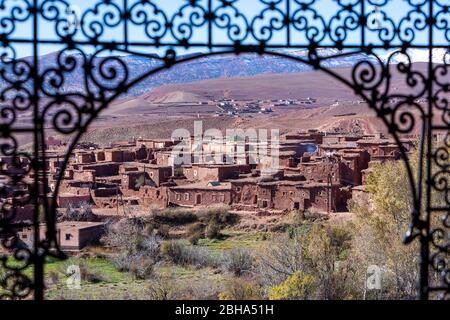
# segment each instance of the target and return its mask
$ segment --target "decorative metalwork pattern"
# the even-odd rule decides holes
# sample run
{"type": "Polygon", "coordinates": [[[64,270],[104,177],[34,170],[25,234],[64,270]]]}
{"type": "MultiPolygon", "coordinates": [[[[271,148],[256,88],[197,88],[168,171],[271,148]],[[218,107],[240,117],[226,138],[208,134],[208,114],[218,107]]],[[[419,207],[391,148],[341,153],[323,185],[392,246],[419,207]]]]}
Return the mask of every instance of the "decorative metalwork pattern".
{"type": "Polygon", "coordinates": [[[15,249],[15,259],[22,263],[11,265],[6,257],[0,261],[8,274],[1,279],[1,298],[25,298],[32,293],[35,299],[43,299],[43,266],[47,255],[63,256],[56,241],[55,216],[56,200],[61,179],[57,181],[53,197],[47,196],[48,183],[44,143],[49,128],[74,137],[68,149],[63,171],[79,139],[89,126],[114,100],[151,75],[180,63],[211,55],[253,52],[282,57],[303,63],[337,78],[365,100],[387,127],[399,146],[402,134],[418,130],[421,134],[421,159],[418,172],[413,172],[404,151],[402,156],[407,166],[414,207],[406,243],[418,238],[421,244],[421,269],[420,298],[425,299],[436,292],[445,298],[450,294],[449,247],[450,209],[450,162],[449,54],[444,55],[444,61],[434,61],[433,49],[447,49],[450,38],[450,5],[444,0],[408,0],[404,1],[370,0],[210,0],[169,1],[134,0],[70,1],[66,0],[0,0],[0,40],[1,174],[8,178],[1,190],[2,203],[0,225],[3,247],[16,248],[17,236],[11,225],[19,207],[29,204],[34,205],[34,249],[15,249]],[[345,76],[326,66],[327,61],[360,53],[367,55],[367,60],[356,62],[350,74],[345,76]],[[125,53],[150,58],[154,67],[140,74],[131,71],[122,57],[125,53]],[[409,48],[427,49],[428,62],[422,69],[412,64],[409,48]],[[33,152],[31,156],[20,151],[20,135],[33,135],[33,152]],[[59,52],[52,63],[40,63],[41,50],[47,46],[54,47],[59,52]],[[391,85],[394,77],[400,78],[408,87],[408,92],[399,92],[391,85]],[[302,56],[275,49],[305,49],[308,53],[302,56]],[[45,216],[45,236],[41,237],[39,215],[45,216]],[[179,57],[185,49],[196,49],[202,53],[179,57]],[[34,266],[34,279],[28,278],[23,271],[30,266],[34,266]],[[433,207],[431,197],[442,197],[442,206],[433,207]],[[332,55],[323,54],[323,48],[335,48],[341,50],[332,55]],[[437,145],[433,140],[440,134],[444,136],[442,143],[437,145]],[[19,49],[29,52],[29,58],[20,57],[19,49]],[[77,86],[70,85],[71,77],[77,77],[77,86]],[[435,215],[441,215],[439,223],[433,223],[435,215]],[[389,56],[383,56],[389,48],[389,56]]]}

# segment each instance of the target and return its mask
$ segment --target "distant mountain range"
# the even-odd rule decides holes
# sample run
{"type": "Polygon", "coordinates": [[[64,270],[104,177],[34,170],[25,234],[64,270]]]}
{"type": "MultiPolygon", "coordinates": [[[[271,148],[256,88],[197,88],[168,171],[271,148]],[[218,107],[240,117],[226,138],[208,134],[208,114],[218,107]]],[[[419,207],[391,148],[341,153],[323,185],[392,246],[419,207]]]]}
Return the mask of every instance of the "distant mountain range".
{"type": "MultiPolygon", "coordinates": [[[[239,55],[214,55],[193,60],[176,65],[169,70],[165,70],[147,78],[131,88],[127,96],[138,96],[166,84],[177,84],[209,79],[253,76],[261,74],[277,74],[296,73],[310,71],[311,67],[296,61],[276,56],[247,53],[239,55]]],[[[128,55],[119,57],[127,66],[129,73],[129,79],[134,79],[162,65],[158,59],[135,55],[128,55]]],[[[329,68],[350,68],[360,61],[368,60],[378,63],[374,57],[359,53],[328,59],[322,62],[322,66],[329,68]]],[[[84,81],[82,68],[78,68],[66,74],[65,81],[60,92],[80,92],[80,86],[84,81]]],[[[411,58],[412,62],[428,62],[428,50],[409,49],[408,53],[411,58]]],[[[56,65],[57,52],[41,56],[40,63],[42,70],[56,65]]],[[[442,63],[446,49],[436,49],[433,53],[433,62],[442,63]]],[[[341,53],[336,49],[322,49],[317,52],[322,57],[329,57],[341,53]]],[[[307,57],[308,51],[278,51],[283,53],[298,57],[307,57]]],[[[391,61],[395,63],[406,61],[406,56],[396,55],[391,61]]],[[[381,60],[386,61],[391,53],[380,55],[381,60]]],[[[47,82],[43,85],[50,91],[51,86],[47,82]]],[[[0,80],[0,86],[5,86],[4,81],[0,80]]],[[[181,60],[188,56],[180,56],[181,60]]],[[[78,60],[81,57],[74,54],[78,60]]],[[[99,57],[98,64],[103,58],[99,57]]],[[[119,73],[118,77],[124,76],[119,73]]]]}

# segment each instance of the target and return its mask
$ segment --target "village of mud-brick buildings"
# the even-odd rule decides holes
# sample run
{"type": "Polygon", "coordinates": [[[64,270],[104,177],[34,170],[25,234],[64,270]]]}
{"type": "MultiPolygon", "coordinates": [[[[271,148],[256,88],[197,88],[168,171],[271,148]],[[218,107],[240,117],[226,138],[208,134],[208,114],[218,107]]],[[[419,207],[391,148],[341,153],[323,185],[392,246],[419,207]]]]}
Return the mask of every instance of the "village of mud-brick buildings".
{"type": "MultiPolygon", "coordinates": [[[[250,149],[246,141],[243,154],[236,154],[232,160],[225,163],[207,162],[175,165],[176,152],[172,151],[179,141],[167,140],[143,139],[113,143],[112,147],[75,151],[69,164],[64,172],[57,200],[59,207],[73,206],[85,202],[91,203],[99,208],[115,208],[124,204],[144,208],[162,209],[170,206],[191,207],[200,207],[221,204],[227,205],[236,210],[254,211],[263,210],[285,211],[290,210],[315,210],[323,212],[336,212],[346,210],[347,201],[351,198],[364,196],[364,187],[365,177],[374,163],[400,159],[400,150],[397,144],[379,134],[369,136],[345,134],[327,134],[313,130],[284,135],[277,146],[278,168],[274,170],[261,163],[250,161],[250,149]]],[[[48,166],[50,174],[50,188],[53,189],[59,174],[61,155],[56,154],[49,159],[48,166]]],[[[414,146],[414,139],[402,139],[404,152],[409,152],[414,146]]],[[[204,145],[203,150],[211,146],[204,145]]]]}
{"type": "MultiPolygon", "coordinates": [[[[131,207],[146,211],[175,207],[201,208],[216,205],[227,205],[234,211],[281,213],[295,210],[327,213],[346,211],[348,200],[366,198],[365,182],[373,164],[399,160],[402,152],[412,152],[416,138],[407,136],[401,139],[402,147],[380,134],[371,135],[332,133],[310,130],[282,135],[277,145],[278,167],[272,168],[267,163],[250,161],[252,148],[249,141],[245,141],[243,152],[237,153],[225,163],[195,162],[195,155],[191,164],[176,164],[177,152],[173,152],[181,141],[156,139],[138,139],[113,143],[107,148],[79,146],[71,155],[66,168],[62,169],[65,147],[56,139],[48,139],[47,153],[48,189],[44,190],[52,200],[59,179],[60,183],[55,199],[59,208],[75,207],[88,203],[99,211],[105,210],[110,215],[123,215],[123,211],[118,208],[131,207]]],[[[64,222],[57,225],[62,247],[78,250],[102,233],[103,222],[64,222]]],[[[16,205],[14,219],[19,224],[27,219],[33,221],[34,206],[29,204],[24,206],[16,205]]],[[[2,172],[22,169],[8,157],[0,157],[2,172]]],[[[20,232],[22,241],[33,237],[31,228],[24,227],[20,232]]],[[[8,203],[8,192],[3,193],[1,203],[8,203]]],[[[26,158],[20,161],[25,173],[28,163],[26,158]]],[[[202,150],[214,148],[210,144],[201,146],[202,150]]],[[[8,190],[6,181],[1,181],[4,190],[8,190]]],[[[231,143],[227,142],[227,148],[237,148],[231,143]]]]}

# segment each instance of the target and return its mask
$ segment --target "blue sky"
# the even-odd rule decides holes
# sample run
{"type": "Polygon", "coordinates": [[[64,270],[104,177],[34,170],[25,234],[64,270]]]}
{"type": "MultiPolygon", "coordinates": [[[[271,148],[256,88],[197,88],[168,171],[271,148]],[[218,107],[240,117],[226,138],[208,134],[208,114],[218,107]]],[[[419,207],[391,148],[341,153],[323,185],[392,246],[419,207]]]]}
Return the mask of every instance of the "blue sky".
{"type": "MultiPolygon", "coordinates": [[[[262,1],[268,2],[272,0],[237,0],[235,4],[239,11],[248,16],[252,17],[256,15],[267,6],[262,1]]],[[[398,21],[404,14],[412,9],[405,0],[388,0],[388,4],[382,8],[393,20],[398,21]]],[[[337,0],[317,0],[314,7],[327,22],[333,16],[338,8],[337,0]]],[[[39,24],[39,37],[51,40],[57,40],[58,38],[55,33],[55,25],[54,21],[41,21],[39,24]]],[[[179,8],[188,2],[185,0],[155,0],[154,2],[170,16],[179,8]]],[[[84,12],[102,1],[98,0],[66,0],[72,5],[76,12],[84,12]]],[[[17,28],[12,37],[21,38],[28,38],[32,36],[32,29],[31,20],[24,23],[18,23],[17,28]]],[[[113,39],[121,40],[123,33],[123,25],[112,28],[108,28],[101,40],[106,41],[110,41],[113,39]]],[[[140,27],[131,27],[129,33],[131,41],[141,42],[146,40],[142,26],[140,27]]],[[[198,42],[206,42],[207,38],[206,26],[202,28],[196,29],[191,41],[198,42]]],[[[53,44],[47,44],[39,46],[39,53],[40,55],[59,50],[64,46],[53,44]]],[[[216,43],[230,43],[224,31],[217,28],[214,34],[214,39],[216,43]]],[[[26,56],[31,54],[31,45],[15,45],[18,56],[26,56]]],[[[417,33],[415,41],[416,44],[425,44],[427,39],[427,31],[417,33]]],[[[272,39],[273,44],[283,43],[285,38],[285,31],[276,33],[272,39]]],[[[375,44],[381,44],[378,40],[377,31],[367,32],[367,40],[375,44]]],[[[358,43],[360,38],[359,31],[354,31],[351,36],[347,38],[347,44],[358,43]]],[[[138,50],[148,53],[162,53],[162,51],[151,47],[145,47],[138,50]]],[[[435,39],[445,45],[447,44],[442,32],[435,32],[435,39]]],[[[300,33],[293,33],[293,40],[301,44],[305,42],[300,33]]],[[[185,53],[191,51],[196,51],[207,50],[207,48],[198,47],[189,50],[179,49],[178,53],[185,53]]],[[[280,2],[279,6],[281,10],[285,9],[285,0],[275,0],[280,2]]],[[[123,5],[123,0],[114,0],[112,1],[120,7],[123,5]]],[[[87,39],[78,32],[77,40],[86,40],[87,39]]],[[[374,10],[374,6],[367,5],[366,11],[374,10]]],[[[291,0],[291,8],[298,6],[295,2],[295,0],[291,0]]],[[[355,2],[355,0],[342,0],[343,3],[351,2],[355,2]]],[[[173,38],[168,35],[165,39],[170,42],[173,38]]],[[[269,20],[271,16],[270,14],[265,17],[265,22],[269,20]]],[[[132,4],[139,0],[129,0],[128,2],[132,4]]],[[[200,3],[207,3],[207,0],[199,0],[200,3]]],[[[212,0],[216,4],[220,4],[219,0],[212,0]]],[[[88,51],[93,49],[87,47],[83,50],[88,51]]],[[[6,0],[6,3],[10,2],[14,3],[14,0],[6,0]]],[[[425,11],[428,6],[423,6],[425,11]]],[[[414,2],[420,2],[419,0],[415,0],[414,2]]],[[[0,17],[5,14],[0,13],[0,17]]],[[[325,40],[324,44],[328,44],[325,40]]]]}

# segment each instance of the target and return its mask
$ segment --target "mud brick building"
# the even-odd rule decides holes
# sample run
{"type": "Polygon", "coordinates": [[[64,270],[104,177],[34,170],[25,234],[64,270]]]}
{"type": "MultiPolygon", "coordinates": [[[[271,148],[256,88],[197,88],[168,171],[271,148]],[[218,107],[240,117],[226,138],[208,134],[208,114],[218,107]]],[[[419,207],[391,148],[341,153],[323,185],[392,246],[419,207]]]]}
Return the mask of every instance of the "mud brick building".
{"type": "Polygon", "coordinates": [[[120,163],[112,162],[98,162],[100,163],[96,163],[85,165],[80,165],[76,164],[73,166],[74,172],[74,176],[77,172],[81,175],[86,172],[93,172],[91,173],[95,180],[95,177],[102,177],[113,176],[118,175],[120,166],[120,163]]]}
{"type": "Polygon", "coordinates": [[[146,185],[151,186],[158,187],[165,183],[169,181],[169,180],[172,175],[172,170],[173,170],[171,166],[163,166],[151,164],[144,163],[132,162],[133,163],[128,163],[121,166],[119,172],[121,176],[121,182],[122,188],[127,189],[139,189],[140,186],[144,186],[146,185]]]}
{"type": "MultiPolygon", "coordinates": [[[[69,221],[56,224],[57,234],[57,242],[62,250],[69,253],[73,252],[77,252],[89,245],[96,244],[104,232],[105,224],[101,222],[91,222],[69,221]]],[[[34,232],[33,228],[27,227],[18,232],[18,236],[22,243],[29,247],[33,247],[34,232]]],[[[45,235],[46,229],[43,223],[40,228],[40,237],[44,239],[45,235]]]]}
{"type": "Polygon", "coordinates": [[[358,185],[362,183],[362,176],[361,171],[367,168],[369,163],[370,158],[365,150],[361,149],[352,149],[348,150],[343,150],[340,155],[343,163],[345,164],[343,170],[341,178],[341,182],[345,185],[358,185]]]}
{"type": "Polygon", "coordinates": [[[300,163],[294,168],[285,169],[285,173],[291,175],[295,176],[296,175],[301,176],[303,181],[324,182],[328,182],[330,177],[333,184],[342,184],[341,176],[344,169],[344,164],[336,158],[328,159],[330,158],[317,158],[313,160],[309,159],[306,161],[300,163]]]}
{"type": "Polygon", "coordinates": [[[86,194],[61,193],[58,196],[57,203],[59,207],[64,208],[71,206],[75,207],[79,207],[81,205],[85,203],[91,203],[92,201],[90,193],[86,194]]]}
{"type": "Polygon", "coordinates": [[[0,159],[0,176],[3,175],[10,175],[8,176],[16,175],[24,175],[28,172],[30,163],[28,158],[24,157],[16,158],[11,157],[13,156],[1,156],[0,159]]]}
{"type": "Polygon", "coordinates": [[[217,204],[231,205],[231,183],[227,182],[198,182],[169,188],[169,204],[179,206],[191,207],[198,206],[207,206],[217,204]]]}
{"type": "MultiPolygon", "coordinates": [[[[345,210],[348,197],[364,197],[366,179],[373,164],[398,159],[401,151],[393,142],[379,134],[373,135],[326,133],[315,130],[288,133],[282,136],[275,149],[268,149],[269,154],[265,156],[254,151],[261,147],[269,147],[270,142],[260,142],[249,139],[228,141],[223,144],[215,142],[194,146],[188,164],[176,164],[177,156],[174,148],[180,141],[157,139],[138,139],[134,141],[118,141],[108,148],[94,148],[75,151],[64,173],[59,172],[64,154],[49,153],[48,162],[50,187],[46,192],[54,192],[55,180],[62,174],[62,180],[57,201],[59,207],[76,206],[87,201],[99,208],[118,208],[125,205],[138,206],[143,209],[156,208],[161,209],[170,206],[200,207],[221,204],[231,205],[233,209],[253,211],[266,210],[282,211],[297,210],[315,210],[326,212],[345,210]],[[216,152],[230,152],[231,156],[224,155],[218,163],[215,158],[216,152]],[[278,168],[270,160],[274,154],[278,155],[278,168]],[[212,156],[207,162],[195,161],[199,159],[204,160],[204,152],[212,156]]],[[[2,170],[14,170],[19,174],[26,174],[27,160],[17,163],[3,156],[0,161],[2,170]]],[[[403,151],[410,152],[414,146],[414,137],[402,137],[403,151]]]]}
{"type": "Polygon", "coordinates": [[[153,188],[146,186],[139,189],[138,198],[138,202],[140,206],[144,208],[163,209],[169,207],[169,196],[168,187],[153,188]]]}
{"type": "Polygon", "coordinates": [[[172,151],[168,150],[169,151],[155,151],[155,152],[154,156],[155,160],[154,162],[158,165],[163,166],[173,166],[175,162],[174,161],[174,157],[172,151]]]}
{"type": "Polygon", "coordinates": [[[238,177],[240,174],[251,173],[251,166],[247,165],[229,165],[225,164],[221,165],[195,164],[191,166],[187,166],[183,167],[183,173],[187,180],[192,181],[207,181],[205,182],[214,181],[221,181],[238,177]]]}
{"type": "Polygon", "coordinates": [[[112,184],[110,185],[101,187],[91,191],[91,196],[92,200],[97,207],[102,208],[114,208],[118,206],[121,194],[120,189],[118,186],[112,184]]]}
{"type": "MultiPolygon", "coordinates": [[[[108,190],[108,186],[102,183],[96,182],[95,176],[88,179],[70,180],[66,179],[61,182],[60,191],[57,200],[58,205],[61,207],[67,207],[70,205],[76,207],[84,203],[93,203],[98,205],[103,208],[104,204],[100,205],[99,200],[94,201],[95,195],[102,192],[97,190],[108,190]]],[[[84,172],[80,172],[87,176],[92,176],[92,171],[84,172]]],[[[55,189],[54,188],[54,184],[51,185],[51,190],[55,189]]],[[[109,189],[114,188],[115,191],[114,186],[109,186],[109,189]]]]}
{"type": "Polygon", "coordinates": [[[322,132],[317,131],[319,130],[309,129],[311,130],[296,132],[298,133],[289,133],[283,136],[287,140],[299,140],[304,142],[305,143],[311,143],[317,145],[319,145],[323,143],[323,138],[325,134],[322,132]]]}
{"type": "Polygon", "coordinates": [[[297,155],[296,151],[280,151],[279,154],[279,166],[284,167],[295,167],[297,164],[297,155]]]}
{"type": "Polygon", "coordinates": [[[172,147],[178,143],[180,142],[178,141],[174,141],[170,139],[141,139],[143,138],[136,140],[136,146],[143,146],[150,149],[156,149],[156,150],[160,149],[164,149],[172,147]]]}
{"type": "Polygon", "coordinates": [[[111,142],[110,146],[113,148],[123,148],[132,147],[136,146],[136,140],[132,139],[133,140],[120,140],[111,142]]]}
{"type": "Polygon", "coordinates": [[[313,208],[324,211],[333,211],[342,205],[338,186],[329,185],[325,183],[306,183],[303,181],[279,180],[271,181],[266,181],[256,178],[249,179],[240,179],[231,182],[232,190],[232,203],[235,208],[248,210],[257,209],[292,210],[307,210],[313,208]]]}
{"type": "Polygon", "coordinates": [[[76,163],[81,164],[87,164],[91,163],[96,162],[96,156],[94,152],[90,152],[80,151],[82,152],[77,152],[75,155],[76,163]]]}
{"type": "MultiPolygon", "coordinates": [[[[22,225],[31,225],[34,220],[34,206],[31,204],[27,204],[17,205],[17,203],[11,211],[7,210],[3,211],[0,211],[0,220],[7,220],[10,225],[14,228],[15,225],[19,226],[22,225]]],[[[7,204],[13,204],[13,202],[7,200],[3,200],[0,204],[2,205],[7,204]]]]}
{"type": "Polygon", "coordinates": [[[362,139],[357,142],[359,147],[362,148],[368,152],[372,161],[376,161],[383,162],[390,160],[400,160],[400,151],[396,144],[393,143],[386,140],[362,139]]]}

